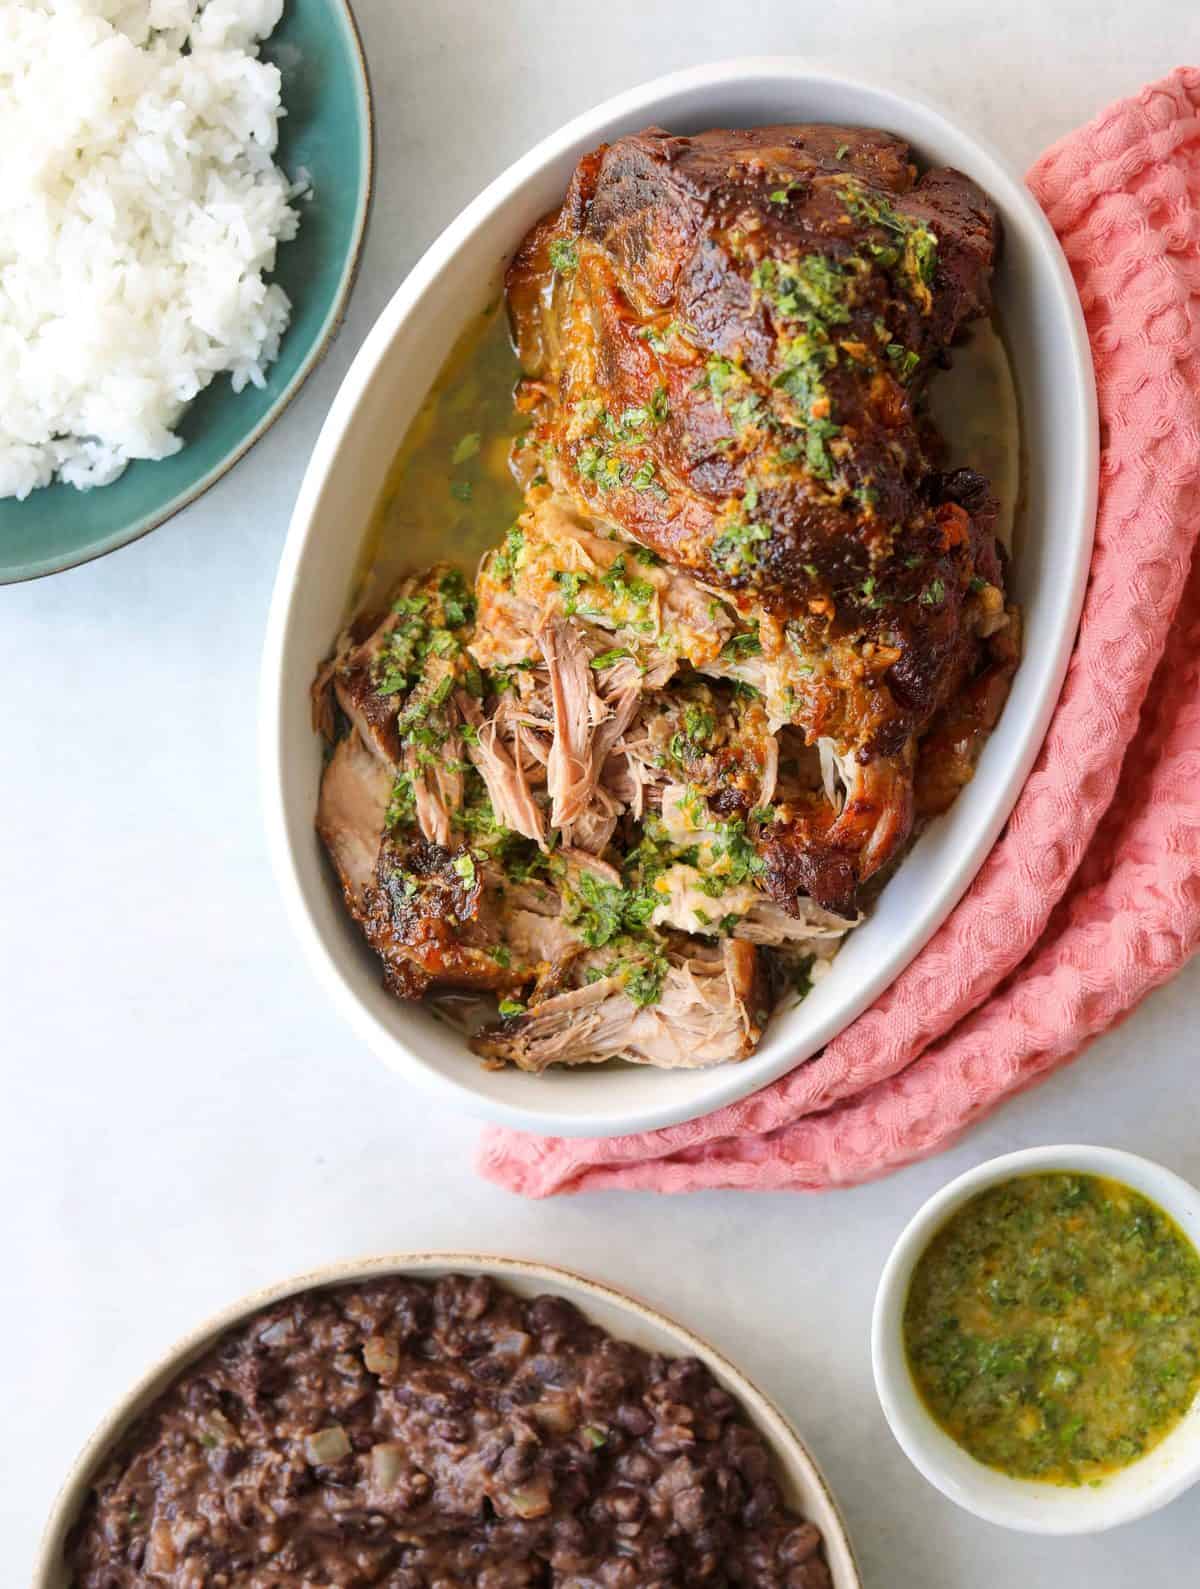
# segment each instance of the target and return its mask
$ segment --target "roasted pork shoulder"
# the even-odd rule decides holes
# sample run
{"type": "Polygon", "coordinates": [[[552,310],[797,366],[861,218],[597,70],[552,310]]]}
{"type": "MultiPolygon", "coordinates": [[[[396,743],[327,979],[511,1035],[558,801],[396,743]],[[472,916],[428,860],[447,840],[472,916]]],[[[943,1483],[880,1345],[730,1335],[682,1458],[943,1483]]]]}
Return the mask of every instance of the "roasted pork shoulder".
{"type": "Polygon", "coordinates": [[[964,324],[987,311],[998,223],[988,198],[955,171],[917,172],[902,141],[863,129],[793,126],[677,137],[653,128],[582,159],[561,208],[532,229],[508,270],[507,292],[523,373],[516,398],[530,425],[513,457],[525,508],[480,563],[473,587],[449,564],[407,576],[382,607],[352,620],[314,683],[314,721],[330,746],[316,820],[346,901],[398,997],[450,991],[499,998],[470,1041],[485,1063],[535,1071],[610,1059],[684,1068],[746,1057],[785,990],[810,988],[870,900],[866,884],[899,856],[916,822],[945,809],[971,775],[1019,660],[1019,618],[1007,601],[988,481],[947,464],[922,394],[964,324]]]}
{"type": "Polygon", "coordinates": [[[1005,601],[991,498],[979,477],[938,473],[939,446],[919,401],[927,378],[962,324],[986,311],[998,229],[992,204],[966,177],[946,170],[918,175],[901,140],[858,129],[797,126],[676,137],[657,129],[624,139],[581,160],[562,208],[532,231],[509,270],[509,294],[526,381],[520,398],[533,419],[541,470],[565,499],[728,600],[754,633],[744,645],[774,718],[827,742],[839,777],[835,809],[799,812],[775,845],[777,898],[812,892],[833,908],[852,910],[859,884],[894,857],[911,832],[917,741],[935,716],[989,659],[982,644],[1005,601]]]}

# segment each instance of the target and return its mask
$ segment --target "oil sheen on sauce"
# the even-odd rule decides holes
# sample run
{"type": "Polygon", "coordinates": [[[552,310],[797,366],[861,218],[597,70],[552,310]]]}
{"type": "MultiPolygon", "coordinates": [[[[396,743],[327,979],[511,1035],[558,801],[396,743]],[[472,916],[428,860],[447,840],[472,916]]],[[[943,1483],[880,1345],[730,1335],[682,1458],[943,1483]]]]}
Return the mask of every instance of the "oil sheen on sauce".
{"type": "Polygon", "coordinates": [[[522,496],[508,467],[511,446],[526,424],[513,406],[513,391],[519,372],[502,300],[498,298],[469,323],[446,360],[399,445],[368,526],[352,608],[357,609],[382,596],[401,576],[446,559],[472,578],[482,553],[499,541],[522,510],[522,496]]]}
{"type": "MultiPolygon", "coordinates": [[[[444,558],[472,577],[481,554],[500,539],[522,510],[522,497],[508,469],[509,450],[525,424],[512,405],[512,392],[520,371],[511,344],[503,300],[499,297],[471,321],[444,364],[399,446],[368,527],[352,604],[354,611],[381,597],[400,576],[444,558]]],[[[1005,345],[995,323],[981,320],[952,351],[952,368],[935,374],[929,386],[929,409],[947,444],[949,466],[973,466],[991,481],[1001,509],[996,532],[1010,549],[1020,506],[1020,444],[1016,393],[1005,345]]]]}

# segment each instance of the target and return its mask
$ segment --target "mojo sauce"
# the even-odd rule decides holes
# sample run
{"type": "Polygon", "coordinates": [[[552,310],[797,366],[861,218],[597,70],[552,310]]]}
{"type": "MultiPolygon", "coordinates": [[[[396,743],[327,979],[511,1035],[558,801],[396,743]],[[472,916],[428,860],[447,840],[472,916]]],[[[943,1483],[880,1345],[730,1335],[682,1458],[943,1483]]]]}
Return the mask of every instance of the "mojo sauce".
{"type": "Polygon", "coordinates": [[[1180,1421],[1200,1386],[1200,1255],[1161,1208],[1122,1183],[1089,1175],[1050,1173],[1018,1177],[977,1195],[955,1214],[930,1243],[914,1272],[905,1311],[904,1337],[912,1379],[935,1420],[973,1457],[1012,1476],[1064,1485],[1094,1482],[1148,1453],[1180,1421]]]}
{"type": "Polygon", "coordinates": [[[498,542],[523,509],[523,498],[508,465],[512,444],[528,423],[514,409],[513,392],[519,373],[502,299],[497,299],[471,320],[441,368],[398,447],[368,527],[353,604],[355,609],[386,592],[400,576],[446,559],[472,578],[482,553],[498,542]]]}

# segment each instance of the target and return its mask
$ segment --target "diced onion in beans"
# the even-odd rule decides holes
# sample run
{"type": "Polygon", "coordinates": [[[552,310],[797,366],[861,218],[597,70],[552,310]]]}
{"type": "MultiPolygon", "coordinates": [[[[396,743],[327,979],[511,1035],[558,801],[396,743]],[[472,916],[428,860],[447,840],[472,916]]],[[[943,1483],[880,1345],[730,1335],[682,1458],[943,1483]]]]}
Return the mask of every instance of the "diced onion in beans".
{"type": "Polygon", "coordinates": [[[393,1337],[376,1335],[369,1338],[363,1345],[363,1360],[368,1371],[377,1375],[394,1375],[399,1367],[400,1356],[398,1341],[393,1337]]]}
{"type": "Polygon", "coordinates": [[[375,1445],[371,1452],[371,1469],[373,1484],[382,1489],[389,1489],[394,1486],[404,1469],[405,1461],[404,1447],[395,1441],[375,1445]]]}
{"type": "Polygon", "coordinates": [[[338,1463],[349,1454],[351,1449],[350,1442],[343,1427],[335,1424],[327,1427],[307,1438],[305,1445],[306,1455],[309,1462],[316,1465],[328,1465],[338,1463]]]}
{"type": "Polygon", "coordinates": [[[538,1424],[556,1434],[569,1434],[577,1425],[577,1416],[574,1397],[568,1394],[560,1393],[555,1395],[545,1396],[532,1406],[530,1410],[538,1424]]]}
{"type": "Polygon", "coordinates": [[[512,1509],[520,1518],[528,1520],[546,1515],[551,1509],[551,1505],[548,1479],[542,1478],[508,1492],[507,1499],[512,1509]]]}
{"type": "Polygon", "coordinates": [[[492,1343],[492,1352],[494,1356],[519,1358],[524,1357],[530,1348],[532,1338],[527,1334],[516,1331],[500,1331],[495,1336],[492,1343]]]}
{"type": "Polygon", "coordinates": [[[210,1437],[219,1444],[236,1444],[239,1440],[238,1430],[220,1409],[213,1408],[206,1413],[204,1420],[206,1430],[210,1437]]]}

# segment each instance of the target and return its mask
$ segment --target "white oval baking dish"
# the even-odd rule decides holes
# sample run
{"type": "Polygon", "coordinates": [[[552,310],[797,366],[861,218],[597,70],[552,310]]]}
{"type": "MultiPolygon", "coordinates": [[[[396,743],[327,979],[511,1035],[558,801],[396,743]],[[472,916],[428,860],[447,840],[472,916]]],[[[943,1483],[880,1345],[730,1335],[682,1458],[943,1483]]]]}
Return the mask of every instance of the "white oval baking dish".
{"type": "Polygon", "coordinates": [[[388,1064],[466,1111],[527,1130],[562,1135],[614,1135],[678,1123],[745,1096],[810,1056],[861,1013],[912,959],[958,901],[998,836],[1039,749],[1070,657],[1090,559],[1097,479],[1097,423],[1090,350],[1069,270],[1052,230],[1027,189],[992,152],[920,99],[798,60],[765,58],[734,61],[675,73],[620,95],[561,128],[498,178],[457,217],[406,278],[368,336],[333,403],[302,483],[280,567],[266,636],[261,701],[262,782],[269,844],[289,915],[314,969],[356,1031],[388,1064]],[[531,1074],[484,1070],[459,1038],[418,1005],[404,1005],[382,991],[379,967],[347,915],[313,829],[322,749],[309,723],[309,684],[343,617],[364,528],[399,439],[464,324],[493,294],[505,261],[531,224],[559,201],[578,157],[607,139],[656,123],[675,131],[790,121],[828,121],[885,128],[909,139],[921,160],[962,168],[992,196],[1001,214],[1005,238],[995,291],[1016,377],[1027,456],[1022,534],[1012,584],[1024,611],[1024,657],[1001,721],[983,753],[976,778],[949,812],[922,836],[824,979],[799,1008],[773,1022],[760,1051],[742,1063],[694,1071],[658,1071],[616,1064],[531,1074]]]}

